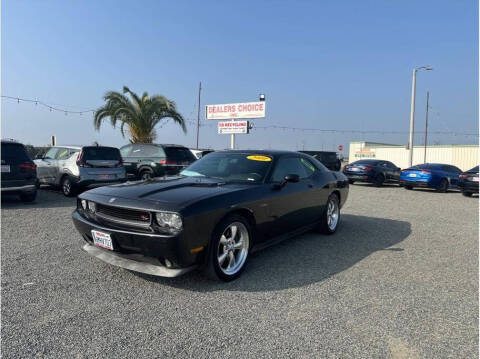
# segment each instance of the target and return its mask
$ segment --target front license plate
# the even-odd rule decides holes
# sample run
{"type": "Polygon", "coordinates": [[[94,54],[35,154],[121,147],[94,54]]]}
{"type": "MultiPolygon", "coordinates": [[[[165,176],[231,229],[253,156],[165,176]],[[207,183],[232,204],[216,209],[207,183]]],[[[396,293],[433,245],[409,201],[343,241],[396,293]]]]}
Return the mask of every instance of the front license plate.
{"type": "Polygon", "coordinates": [[[479,182],[479,177],[473,177],[472,180],[474,182],[479,182]]]}
{"type": "Polygon", "coordinates": [[[106,249],[113,250],[113,246],[112,241],[110,234],[95,230],[90,231],[92,234],[94,245],[101,247],[106,249]]]}
{"type": "Polygon", "coordinates": [[[407,177],[417,177],[417,174],[413,173],[411,173],[407,175],[409,176],[407,177]]]}
{"type": "Polygon", "coordinates": [[[108,174],[100,174],[99,177],[99,179],[110,179],[110,175],[108,174]]]}
{"type": "Polygon", "coordinates": [[[10,165],[1,165],[1,172],[4,173],[10,173],[10,165]]]}

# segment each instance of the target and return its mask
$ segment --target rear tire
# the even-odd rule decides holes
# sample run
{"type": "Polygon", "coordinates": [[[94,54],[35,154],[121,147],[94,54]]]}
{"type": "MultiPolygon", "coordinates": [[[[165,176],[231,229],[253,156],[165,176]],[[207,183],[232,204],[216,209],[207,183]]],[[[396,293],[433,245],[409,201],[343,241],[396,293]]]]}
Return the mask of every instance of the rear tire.
{"type": "Polygon", "coordinates": [[[385,178],[383,174],[378,174],[375,178],[374,185],[377,187],[381,187],[383,184],[385,180],[385,178]]]}
{"type": "Polygon", "coordinates": [[[444,178],[444,179],[441,180],[439,186],[437,187],[437,191],[441,193],[443,193],[447,192],[448,188],[448,180],[444,178]]]}
{"type": "Polygon", "coordinates": [[[144,181],[152,179],[154,177],[153,175],[153,171],[149,169],[145,169],[140,172],[140,179],[144,181]]]}
{"type": "Polygon", "coordinates": [[[348,180],[349,184],[353,184],[356,182],[353,180],[348,180]]]}
{"type": "Polygon", "coordinates": [[[412,186],[408,185],[404,185],[404,188],[407,190],[411,190],[414,188],[412,186]]]}
{"type": "Polygon", "coordinates": [[[210,243],[206,260],[205,273],[210,279],[228,282],[234,280],[240,276],[245,269],[248,259],[250,249],[253,243],[252,227],[249,221],[244,217],[235,213],[221,221],[214,231],[210,243]]]}
{"type": "Polygon", "coordinates": [[[340,220],[340,216],[339,197],[333,192],[329,197],[324,211],[321,218],[319,226],[318,225],[317,230],[321,233],[329,235],[335,233],[337,229],[340,220]]]}
{"type": "Polygon", "coordinates": [[[471,197],[473,193],[471,192],[462,192],[462,195],[467,197],[471,197]]]}
{"type": "Polygon", "coordinates": [[[36,191],[32,193],[21,193],[20,196],[20,200],[23,202],[32,202],[36,199],[37,191],[36,191]]]}
{"type": "Polygon", "coordinates": [[[70,197],[75,196],[76,192],[76,190],[73,183],[69,177],[67,176],[66,176],[62,179],[61,184],[61,188],[62,192],[66,197],[70,197]]]}

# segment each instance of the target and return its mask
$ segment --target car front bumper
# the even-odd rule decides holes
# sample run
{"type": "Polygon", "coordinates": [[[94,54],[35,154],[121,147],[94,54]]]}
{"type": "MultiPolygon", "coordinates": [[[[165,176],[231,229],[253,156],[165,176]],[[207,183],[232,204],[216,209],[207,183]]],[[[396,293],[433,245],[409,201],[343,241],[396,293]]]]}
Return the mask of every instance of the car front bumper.
{"type": "Polygon", "coordinates": [[[157,276],[174,277],[182,274],[191,270],[197,266],[198,254],[193,254],[186,248],[181,234],[174,236],[169,236],[153,233],[142,233],[126,230],[114,228],[96,223],[84,217],[76,209],[72,214],[72,218],[75,226],[87,243],[83,248],[91,255],[106,262],[123,268],[157,276]],[[96,247],[93,243],[92,230],[95,230],[107,233],[111,236],[114,250],[113,251],[96,247]],[[166,260],[173,264],[171,268],[166,266],[166,260]]]}

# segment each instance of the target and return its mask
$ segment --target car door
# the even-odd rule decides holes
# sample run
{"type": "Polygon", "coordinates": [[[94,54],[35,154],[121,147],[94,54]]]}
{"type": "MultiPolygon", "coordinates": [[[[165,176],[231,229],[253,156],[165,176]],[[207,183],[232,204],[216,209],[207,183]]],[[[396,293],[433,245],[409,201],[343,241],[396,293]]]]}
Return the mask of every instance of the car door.
{"type": "Polygon", "coordinates": [[[132,157],[132,153],[133,145],[127,145],[120,148],[120,151],[125,169],[127,173],[127,178],[130,174],[130,176],[136,176],[136,170],[137,164],[136,166],[137,161],[136,159],[132,157]]]}
{"type": "Polygon", "coordinates": [[[455,187],[458,185],[459,176],[462,172],[460,169],[455,166],[454,166],[451,165],[447,166],[450,178],[450,184],[455,187]]]}
{"type": "Polygon", "coordinates": [[[274,221],[269,232],[269,237],[275,237],[292,231],[307,225],[313,223],[318,215],[316,206],[320,205],[316,201],[313,195],[314,187],[312,172],[309,173],[302,162],[300,157],[294,156],[284,156],[277,159],[269,181],[272,185],[272,189],[269,207],[270,215],[274,221]],[[298,183],[286,183],[282,186],[280,186],[285,176],[291,174],[299,175],[300,179],[298,183]]]}
{"type": "Polygon", "coordinates": [[[37,176],[40,182],[45,183],[54,184],[54,167],[56,164],[56,156],[59,150],[59,147],[51,147],[45,154],[42,158],[35,161],[35,163],[37,166],[37,176]]]}

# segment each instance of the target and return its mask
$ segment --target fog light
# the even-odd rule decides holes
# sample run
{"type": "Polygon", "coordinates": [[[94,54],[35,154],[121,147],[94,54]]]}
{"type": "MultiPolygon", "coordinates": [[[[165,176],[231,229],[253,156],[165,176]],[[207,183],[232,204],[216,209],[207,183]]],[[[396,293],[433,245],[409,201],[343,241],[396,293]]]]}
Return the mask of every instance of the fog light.
{"type": "Polygon", "coordinates": [[[81,205],[84,211],[85,210],[87,209],[87,201],[83,199],[81,201],[81,205]]]}
{"type": "Polygon", "coordinates": [[[170,268],[174,265],[167,259],[165,259],[165,264],[167,268],[170,268]]]}
{"type": "Polygon", "coordinates": [[[90,211],[90,212],[95,213],[96,209],[96,204],[93,202],[89,201],[88,203],[88,207],[90,211]]]}

